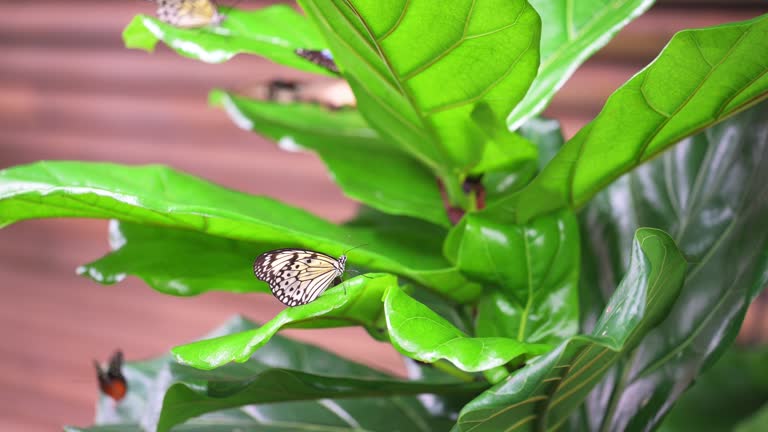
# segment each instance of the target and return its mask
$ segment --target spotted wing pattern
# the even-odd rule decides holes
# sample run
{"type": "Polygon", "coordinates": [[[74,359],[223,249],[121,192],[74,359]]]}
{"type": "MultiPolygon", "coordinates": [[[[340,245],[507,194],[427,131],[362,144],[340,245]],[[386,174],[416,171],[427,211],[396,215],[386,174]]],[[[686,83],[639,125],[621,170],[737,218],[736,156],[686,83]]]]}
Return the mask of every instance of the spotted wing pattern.
{"type": "Polygon", "coordinates": [[[291,307],[306,304],[312,302],[332,284],[335,278],[343,274],[346,257],[343,255],[337,260],[330,256],[321,253],[303,249],[278,249],[261,254],[254,263],[254,273],[257,278],[268,283],[273,294],[279,301],[291,307]]]}
{"type": "Polygon", "coordinates": [[[158,5],[157,16],[162,21],[177,27],[188,28],[204,27],[210,25],[217,25],[223,20],[224,16],[218,13],[216,5],[210,0],[155,0],[158,5]]]}

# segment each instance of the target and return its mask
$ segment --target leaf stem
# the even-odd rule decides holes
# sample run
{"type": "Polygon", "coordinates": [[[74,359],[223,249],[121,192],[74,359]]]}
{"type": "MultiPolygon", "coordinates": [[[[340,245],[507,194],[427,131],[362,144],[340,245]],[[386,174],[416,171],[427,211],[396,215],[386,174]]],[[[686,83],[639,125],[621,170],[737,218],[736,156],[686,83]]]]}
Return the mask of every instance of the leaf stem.
{"type": "Polygon", "coordinates": [[[447,374],[457,378],[465,382],[475,382],[475,376],[467,372],[461,370],[457,368],[450,363],[444,360],[440,360],[433,363],[432,364],[435,368],[447,374]]]}
{"type": "Polygon", "coordinates": [[[452,206],[456,206],[466,210],[468,206],[468,198],[465,194],[462,188],[461,180],[458,176],[447,173],[439,172],[438,176],[443,185],[448,196],[449,201],[452,206]]]}

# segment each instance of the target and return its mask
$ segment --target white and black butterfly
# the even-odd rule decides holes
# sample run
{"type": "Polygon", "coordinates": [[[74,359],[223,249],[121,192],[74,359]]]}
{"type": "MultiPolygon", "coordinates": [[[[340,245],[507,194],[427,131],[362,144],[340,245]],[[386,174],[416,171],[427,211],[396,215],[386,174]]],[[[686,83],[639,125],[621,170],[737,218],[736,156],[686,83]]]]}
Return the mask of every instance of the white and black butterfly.
{"type": "Polygon", "coordinates": [[[273,294],[279,301],[291,307],[310,303],[331,286],[335,279],[341,277],[345,271],[346,255],[342,255],[337,259],[319,252],[303,249],[286,248],[266,252],[257,257],[254,264],[254,273],[257,278],[268,283],[273,294]]]}
{"type": "Polygon", "coordinates": [[[150,0],[158,4],[157,15],[160,20],[166,23],[177,27],[186,28],[194,28],[220,24],[226,16],[219,13],[217,8],[212,0],[150,0]]]}

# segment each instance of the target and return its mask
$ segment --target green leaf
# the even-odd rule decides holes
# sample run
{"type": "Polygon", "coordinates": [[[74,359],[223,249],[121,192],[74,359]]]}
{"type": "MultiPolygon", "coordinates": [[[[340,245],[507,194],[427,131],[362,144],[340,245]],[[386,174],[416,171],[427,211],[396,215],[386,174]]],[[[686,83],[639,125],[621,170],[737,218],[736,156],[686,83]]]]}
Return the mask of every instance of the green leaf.
{"type": "Polygon", "coordinates": [[[520,364],[528,357],[541,354],[549,350],[550,346],[541,344],[528,344],[509,338],[496,337],[478,338],[469,337],[445,319],[409,296],[396,286],[390,286],[384,299],[384,313],[391,343],[402,354],[419,361],[433,363],[443,359],[448,361],[463,371],[474,372],[487,370],[510,363],[520,364]]]}
{"type": "Polygon", "coordinates": [[[120,222],[112,220],[109,227],[109,238],[112,252],[97,260],[78,267],[77,273],[88,277],[102,284],[120,283],[128,274],[139,277],[152,288],[166,294],[181,296],[197,295],[208,291],[253,292],[270,292],[268,285],[254,277],[252,269],[254,259],[261,253],[281,247],[278,243],[271,245],[240,241],[198,233],[193,231],[120,222]]]}
{"type": "Polygon", "coordinates": [[[468,214],[451,235],[462,237],[454,258],[458,268],[475,280],[479,280],[499,289],[487,292],[480,303],[476,326],[477,336],[497,336],[508,337],[527,342],[557,343],[575,334],[578,328],[578,306],[579,236],[578,227],[574,215],[567,210],[559,213],[543,216],[523,225],[497,223],[478,214],[468,214]]]}
{"type": "Polygon", "coordinates": [[[359,325],[366,327],[372,334],[383,333],[384,329],[377,328],[378,318],[381,314],[381,300],[386,290],[398,283],[393,275],[379,274],[367,274],[351,279],[329,290],[314,301],[305,305],[287,308],[261,327],[253,330],[195,342],[173,348],[172,352],[178,362],[200,369],[209,370],[222,366],[233,361],[242,363],[248,360],[252,354],[265,344],[282,328],[317,328],[359,325]]]}
{"type": "Polygon", "coordinates": [[[660,427],[659,432],[683,432],[693,430],[704,432],[714,432],[732,430],[745,419],[759,412],[768,399],[768,348],[763,347],[755,351],[738,349],[729,350],[711,369],[704,373],[675,405],[660,427]]]}
{"type": "Polygon", "coordinates": [[[481,159],[473,168],[471,174],[476,175],[485,173],[489,171],[497,171],[518,166],[527,162],[534,161],[538,155],[538,150],[534,144],[518,134],[507,130],[496,116],[489,104],[485,102],[477,103],[471,114],[472,121],[476,124],[486,138],[486,144],[481,159]]]}
{"type": "Polygon", "coordinates": [[[538,149],[538,166],[539,170],[543,169],[560,150],[565,141],[560,123],[558,120],[541,117],[529,118],[520,128],[518,133],[536,145],[538,149]]]}
{"type": "Polygon", "coordinates": [[[768,402],[759,411],[749,418],[740,423],[734,430],[736,432],[760,432],[766,430],[768,427],[768,402]]]}
{"type": "Polygon", "coordinates": [[[465,406],[461,413],[457,426],[461,431],[538,430],[557,429],[584,400],[590,390],[619,358],[639,343],[646,333],[664,319],[678,296],[685,274],[686,262],[670,237],[663,231],[645,228],[636,231],[629,271],[617,289],[591,336],[577,335],[565,341],[553,351],[534,360],[465,406]]]}
{"type": "Polygon", "coordinates": [[[388,335],[390,341],[402,354],[417,360],[430,363],[445,359],[462,370],[472,372],[485,370],[545,352],[549,347],[545,345],[527,344],[508,338],[470,338],[432,310],[401,291],[392,275],[372,275],[368,274],[349,280],[341,287],[335,287],[310,304],[286,309],[260,328],[249,331],[175,347],[172,351],[177,361],[199,369],[208,370],[220,367],[232,361],[244,362],[282,328],[305,328],[336,327],[344,325],[363,325],[374,335],[388,335]],[[379,328],[382,311],[387,329],[379,328]],[[345,286],[347,293],[341,292],[345,286]]]}
{"type": "MultiPolygon", "coordinates": [[[[206,233],[211,235],[266,244],[305,247],[333,255],[340,255],[346,250],[365,244],[350,254],[352,264],[372,269],[390,271],[412,279],[457,301],[466,301],[478,296],[479,286],[467,283],[441,255],[439,237],[415,250],[400,239],[385,236],[373,229],[336,226],[307,212],[268,198],[249,195],[224,188],[162,166],[122,166],[114,163],[63,162],[43,162],[15,167],[0,171],[0,226],[27,219],[50,217],[114,218],[129,222],[160,225],[206,233]]],[[[414,234],[416,240],[424,237],[414,234]]]]}
{"type": "Polygon", "coordinates": [[[491,204],[521,189],[529,183],[542,167],[546,165],[563,145],[564,140],[560,126],[558,121],[541,117],[535,117],[530,119],[518,130],[519,134],[537,147],[537,159],[520,159],[516,165],[503,169],[483,173],[482,182],[486,195],[486,203],[491,204]]]}
{"type": "Polygon", "coordinates": [[[172,365],[174,378],[180,382],[172,385],[165,394],[162,411],[158,425],[158,431],[167,431],[173,426],[191,418],[210,412],[254,404],[323,399],[332,396],[337,399],[424,394],[462,394],[466,397],[475,395],[488,385],[483,383],[437,384],[412,382],[389,379],[354,378],[328,375],[326,371],[318,375],[288,369],[276,368],[261,363],[257,360],[250,360],[244,364],[228,365],[213,372],[202,373],[188,367],[172,365]]]}
{"type": "Polygon", "coordinates": [[[585,60],[609,42],[618,31],[649,8],[655,2],[652,0],[528,0],[542,18],[541,63],[537,76],[525,97],[508,116],[507,122],[511,130],[515,130],[532,117],[542,112],[556,92],[585,60]]]}
{"type": "Polygon", "coordinates": [[[158,41],[162,41],[181,55],[210,63],[221,63],[229,60],[237,54],[244,53],[259,55],[283,65],[309,72],[324,74],[332,74],[325,69],[296,55],[294,51],[299,48],[312,49],[325,49],[325,42],[309,22],[301,15],[287,5],[275,5],[257,10],[245,11],[229,8],[220,8],[226,17],[219,26],[188,29],[174,27],[155,18],[142,15],[136,16],[123,31],[123,39],[126,47],[153,52],[158,41]]]}
{"type": "MultiPolygon", "coordinates": [[[[103,284],[112,284],[120,282],[128,275],[137,276],[154,289],[166,294],[181,296],[197,295],[209,291],[254,292],[270,292],[268,285],[253,276],[252,265],[256,256],[263,252],[285,246],[278,243],[259,243],[235,240],[197,233],[189,230],[111,221],[109,235],[112,252],[97,260],[78,267],[77,273],[103,284]]],[[[345,226],[353,230],[366,230],[408,247],[424,249],[431,247],[438,251],[446,231],[433,225],[413,219],[391,216],[367,210],[345,226]]],[[[476,290],[478,285],[467,283],[455,268],[443,271],[429,272],[428,276],[442,286],[453,286],[464,283],[476,290]]],[[[354,272],[364,271],[354,262],[347,262],[347,270],[354,272]]]]}
{"type": "MultiPolygon", "coordinates": [[[[415,397],[398,395],[399,393],[426,390],[444,392],[454,398],[465,399],[482,384],[463,385],[397,381],[392,377],[318,348],[276,336],[246,363],[226,367],[213,372],[202,372],[172,363],[167,356],[148,363],[128,362],[124,367],[129,389],[126,399],[117,405],[107,397],[102,397],[97,408],[97,426],[90,428],[68,428],[73,431],[154,431],[162,410],[161,430],[201,411],[199,407],[218,408],[238,397],[254,396],[246,403],[263,402],[258,404],[209,413],[173,427],[173,431],[284,431],[307,430],[350,432],[364,430],[387,432],[395,428],[399,430],[447,430],[453,422],[449,418],[456,413],[434,411],[415,397]],[[338,386],[346,382],[356,391],[363,391],[367,384],[370,393],[379,393],[380,397],[365,397],[341,400],[333,390],[348,391],[338,386]],[[322,399],[313,401],[276,402],[291,397],[316,397],[319,383],[328,385],[322,399]],[[391,387],[384,391],[377,384],[403,386],[399,389],[391,387]],[[263,384],[261,393],[254,392],[259,382],[263,384]],[[131,403],[131,409],[123,409],[127,402],[131,403]],[[141,373],[134,372],[140,367],[141,373]]],[[[257,326],[237,317],[209,337],[254,330],[257,326]]]]}
{"type": "Polygon", "coordinates": [[[254,100],[221,91],[214,91],[210,97],[214,104],[223,106],[236,124],[245,129],[255,131],[277,141],[281,147],[299,147],[313,150],[320,156],[328,168],[334,180],[349,197],[387,213],[415,217],[443,226],[449,225],[435,177],[422,165],[411,157],[383,142],[376,132],[369,127],[355,110],[331,111],[317,104],[279,104],[254,100]]]}
{"type": "Polygon", "coordinates": [[[703,29],[688,30],[677,33],[656,60],[619,89],[611,96],[598,116],[570,140],[536,179],[525,189],[494,206],[494,211],[524,222],[537,215],[567,206],[580,207],[602,188],[620,176],[668,148],[683,138],[693,134],[753,105],[768,96],[768,64],[762,60],[768,58],[768,14],[752,20],[703,29]]]}
{"type": "Polygon", "coordinates": [[[451,3],[424,1],[381,2],[374,0],[336,0],[332,2],[302,0],[298,2],[324,34],[336,59],[344,66],[344,73],[356,96],[361,114],[386,138],[412,154],[440,175],[450,191],[457,182],[454,172],[466,172],[480,160],[484,140],[469,117],[478,103],[487,103],[497,118],[503,118],[525,94],[538,68],[539,17],[525,0],[477,2],[466,0],[451,3]]]}
{"type": "Polygon", "coordinates": [[[628,243],[625,232],[635,226],[646,225],[668,230],[692,264],[679,300],[665,322],[652,331],[618,372],[621,377],[620,384],[608,380],[600,385],[602,396],[591,398],[589,411],[603,413],[606,428],[612,430],[640,430],[657,423],[692,382],[715,361],[734,340],[751,300],[768,284],[768,188],[768,122],[768,104],[764,103],[679,144],[669,152],[618,181],[595,199],[585,213],[587,240],[591,251],[584,254],[599,257],[590,273],[596,276],[602,292],[611,293],[612,278],[622,275],[627,257],[622,252],[628,243]]]}

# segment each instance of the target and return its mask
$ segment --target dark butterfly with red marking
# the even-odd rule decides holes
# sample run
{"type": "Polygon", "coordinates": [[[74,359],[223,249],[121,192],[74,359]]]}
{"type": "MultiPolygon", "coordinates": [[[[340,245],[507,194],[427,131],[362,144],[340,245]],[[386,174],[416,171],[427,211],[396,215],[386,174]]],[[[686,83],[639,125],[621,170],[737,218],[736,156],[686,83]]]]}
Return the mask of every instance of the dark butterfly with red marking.
{"type": "Polygon", "coordinates": [[[345,271],[346,255],[342,255],[337,259],[319,252],[303,249],[286,248],[274,250],[263,253],[254,262],[254,273],[257,278],[268,283],[273,294],[280,302],[292,307],[310,303],[331,286],[334,280],[341,277],[345,271]]]}
{"type": "Polygon", "coordinates": [[[335,74],[339,75],[340,72],[336,64],[330,51],[326,49],[320,50],[300,49],[294,50],[297,55],[315,64],[322,67],[335,74]]]}
{"type": "Polygon", "coordinates": [[[122,373],[123,357],[123,353],[118,350],[113,355],[110,360],[107,368],[103,369],[95,359],[94,361],[100,390],[117,402],[124,398],[127,392],[127,383],[125,378],[122,373]]]}

